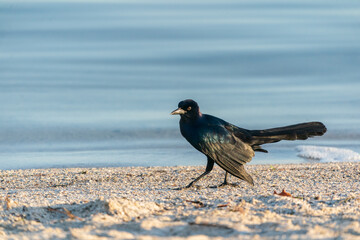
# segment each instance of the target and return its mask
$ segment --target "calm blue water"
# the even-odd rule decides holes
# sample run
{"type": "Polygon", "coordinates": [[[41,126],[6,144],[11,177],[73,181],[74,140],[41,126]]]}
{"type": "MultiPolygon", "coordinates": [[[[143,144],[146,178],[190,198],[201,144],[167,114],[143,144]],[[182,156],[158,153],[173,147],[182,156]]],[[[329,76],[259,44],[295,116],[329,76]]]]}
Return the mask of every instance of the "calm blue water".
{"type": "Polygon", "coordinates": [[[206,165],[205,157],[192,148],[179,134],[178,117],[168,115],[181,99],[192,98],[199,102],[202,112],[215,115],[244,128],[255,129],[267,128],[315,120],[322,121],[329,127],[326,136],[303,142],[282,142],[265,147],[270,154],[258,153],[251,163],[297,163],[307,161],[298,157],[294,147],[300,144],[341,147],[360,152],[360,1],[234,1],[146,1],[92,2],[80,1],[31,2],[1,0],[0,8],[0,169],[85,166],[180,165],[206,165]]]}

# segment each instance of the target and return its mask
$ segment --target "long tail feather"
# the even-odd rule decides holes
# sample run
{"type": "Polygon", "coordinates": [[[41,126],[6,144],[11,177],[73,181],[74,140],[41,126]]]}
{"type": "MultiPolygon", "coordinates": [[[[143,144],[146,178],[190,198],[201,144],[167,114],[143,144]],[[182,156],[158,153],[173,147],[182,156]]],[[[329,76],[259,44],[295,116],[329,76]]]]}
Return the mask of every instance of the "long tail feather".
{"type": "Polygon", "coordinates": [[[250,130],[251,138],[251,144],[255,150],[261,151],[262,149],[258,146],[263,144],[277,142],[283,140],[304,140],[310,137],[323,135],[327,130],[324,124],[320,122],[309,122],[303,123],[282,127],[262,130],[250,130]]]}

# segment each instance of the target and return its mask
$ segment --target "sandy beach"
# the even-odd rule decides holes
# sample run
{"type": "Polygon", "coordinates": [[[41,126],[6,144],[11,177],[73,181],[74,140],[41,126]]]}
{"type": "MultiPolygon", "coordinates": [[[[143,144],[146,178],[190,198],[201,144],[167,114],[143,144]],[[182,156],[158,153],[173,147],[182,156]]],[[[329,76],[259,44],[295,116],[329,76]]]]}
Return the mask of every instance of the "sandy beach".
{"type": "Polygon", "coordinates": [[[15,170],[0,171],[0,239],[228,239],[360,239],[360,163],[326,163],[322,164],[252,165],[246,167],[255,180],[255,187],[233,177],[229,180],[237,186],[215,187],[223,181],[224,172],[218,167],[193,188],[178,191],[173,189],[187,184],[204,171],[204,166],[194,167],[140,167],[15,170]]]}

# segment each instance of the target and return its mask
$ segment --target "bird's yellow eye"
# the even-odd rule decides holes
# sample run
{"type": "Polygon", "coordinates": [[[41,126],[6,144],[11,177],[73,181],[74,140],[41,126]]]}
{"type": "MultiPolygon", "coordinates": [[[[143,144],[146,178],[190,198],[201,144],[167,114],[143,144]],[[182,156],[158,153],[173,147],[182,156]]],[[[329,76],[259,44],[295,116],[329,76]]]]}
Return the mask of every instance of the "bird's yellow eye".
{"type": "Polygon", "coordinates": [[[190,105],[187,109],[187,111],[190,111],[191,110],[191,106],[190,105]]]}

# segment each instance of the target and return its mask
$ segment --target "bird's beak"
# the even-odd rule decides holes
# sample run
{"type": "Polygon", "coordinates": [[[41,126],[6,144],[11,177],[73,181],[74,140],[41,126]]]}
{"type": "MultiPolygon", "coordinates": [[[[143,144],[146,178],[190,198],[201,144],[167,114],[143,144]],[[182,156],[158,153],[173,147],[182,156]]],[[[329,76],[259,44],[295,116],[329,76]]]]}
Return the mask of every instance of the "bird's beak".
{"type": "Polygon", "coordinates": [[[180,108],[177,109],[171,112],[171,115],[179,115],[187,113],[186,112],[186,111],[180,108]]]}

